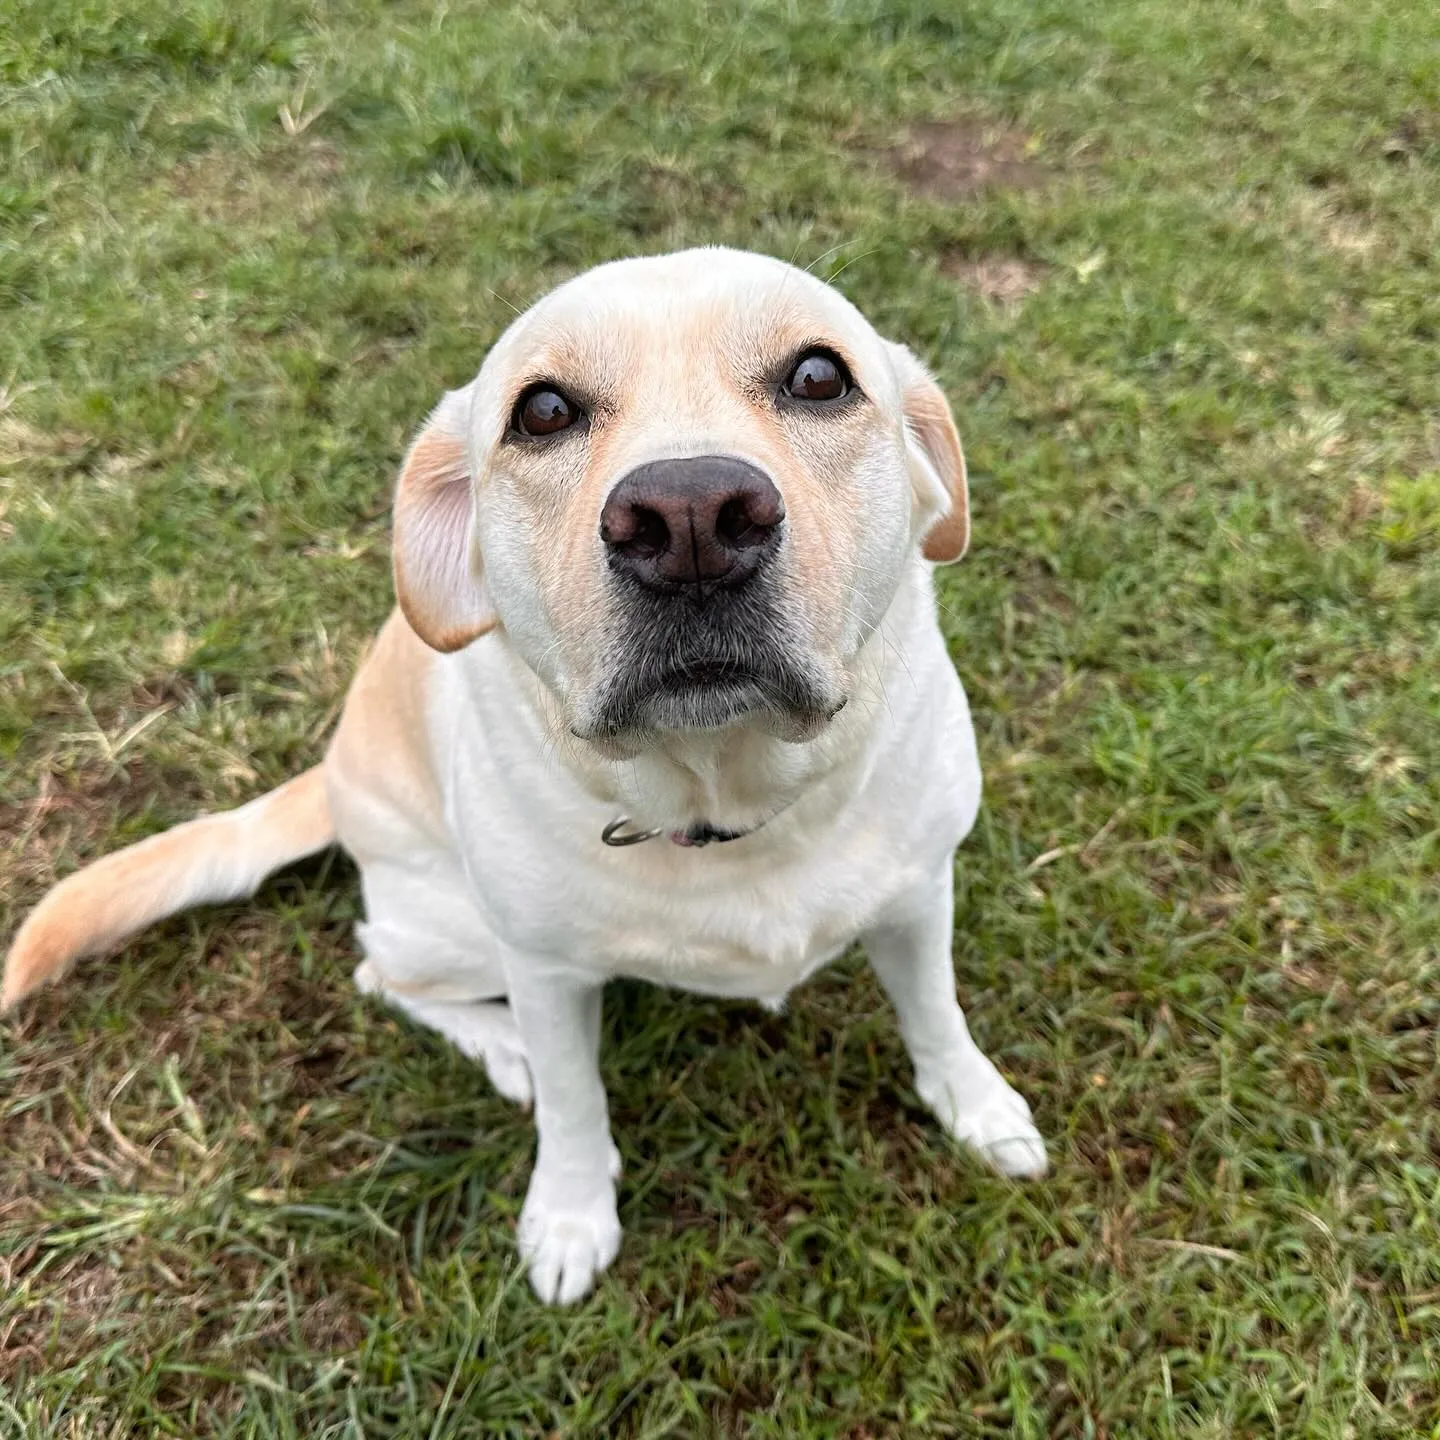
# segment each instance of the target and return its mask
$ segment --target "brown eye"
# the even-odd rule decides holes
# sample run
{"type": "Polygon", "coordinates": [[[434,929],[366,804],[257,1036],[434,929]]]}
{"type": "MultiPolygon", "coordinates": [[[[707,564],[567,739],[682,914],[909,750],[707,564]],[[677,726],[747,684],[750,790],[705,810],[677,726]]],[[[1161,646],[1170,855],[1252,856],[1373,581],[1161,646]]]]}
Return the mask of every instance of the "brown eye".
{"type": "Polygon", "coordinates": [[[850,379],[842,363],[828,352],[817,350],[805,354],[796,364],[785,384],[785,391],[794,398],[811,401],[830,401],[842,398],[850,391],[850,379]]]}
{"type": "Polygon", "coordinates": [[[524,393],[517,404],[512,421],[512,427],[524,435],[536,437],[552,434],[572,426],[580,416],[579,408],[556,389],[541,384],[524,393]]]}

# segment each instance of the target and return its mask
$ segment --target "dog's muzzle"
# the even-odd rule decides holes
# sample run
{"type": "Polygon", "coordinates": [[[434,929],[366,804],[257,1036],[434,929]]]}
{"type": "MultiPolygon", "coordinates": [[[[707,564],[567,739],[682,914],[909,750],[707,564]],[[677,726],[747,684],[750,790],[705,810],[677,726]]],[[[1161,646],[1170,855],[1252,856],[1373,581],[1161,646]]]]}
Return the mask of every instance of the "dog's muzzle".
{"type": "Polygon", "coordinates": [[[754,718],[782,737],[800,739],[814,734],[843,702],[807,656],[804,638],[783,600],[785,504],[776,484],[752,463],[721,454],[655,461],[635,468],[616,482],[601,511],[600,528],[616,600],[602,681],[589,712],[574,729],[584,739],[612,739],[661,730],[718,728],[754,718]]]}

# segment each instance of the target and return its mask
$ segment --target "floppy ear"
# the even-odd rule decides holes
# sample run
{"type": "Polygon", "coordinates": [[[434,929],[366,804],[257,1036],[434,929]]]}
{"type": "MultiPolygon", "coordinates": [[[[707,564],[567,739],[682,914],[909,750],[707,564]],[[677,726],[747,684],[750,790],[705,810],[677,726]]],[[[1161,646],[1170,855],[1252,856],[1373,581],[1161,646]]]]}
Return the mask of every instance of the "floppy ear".
{"type": "Polygon", "coordinates": [[[940,564],[960,560],[968,547],[970,531],[966,464],[957,430],[946,397],[929,372],[906,347],[890,345],[901,385],[907,454],[917,505],[922,513],[935,517],[924,532],[922,552],[926,559],[940,564]]]}
{"type": "Polygon", "coordinates": [[[395,586],[400,607],[415,633],[429,646],[443,652],[457,651],[495,626],[497,619],[485,593],[472,525],[472,485],[466,436],[470,389],[448,392],[406,454],[394,500],[392,557],[395,586]]]}

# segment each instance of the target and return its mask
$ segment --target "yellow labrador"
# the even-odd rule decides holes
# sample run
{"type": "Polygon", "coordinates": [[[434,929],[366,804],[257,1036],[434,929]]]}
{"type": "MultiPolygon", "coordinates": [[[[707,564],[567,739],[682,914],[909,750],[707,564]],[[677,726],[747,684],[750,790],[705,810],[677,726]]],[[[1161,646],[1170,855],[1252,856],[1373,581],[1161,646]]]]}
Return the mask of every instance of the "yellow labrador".
{"type": "Polygon", "coordinates": [[[908,349],[884,341],[837,291],[780,261],[719,248],[607,264],[565,284],[512,323],[470,384],[445,396],[406,456],[394,506],[394,574],[400,603],[359,672],[324,763],[236,811],[200,818],[100,861],[56,886],[19,931],[7,961],[2,1002],[9,1006],[70,963],[188,905],[249,895],[271,869],[338,840],[360,865],[365,906],[357,981],[480,1060],[502,1094],[535,1105],[539,1149],[518,1232],[535,1290],[545,1301],[575,1301],[618,1252],[617,1165],[597,1059],[603,982],[620,975],[778,1006],[792,988],[859,939],[896,1007],[921,1093],[948,1131],[1009,1175],[1042,1174],[1047,1156],[1026,1104],[972,1041],[956,998],[952,966],[952,852],[975,818],[982,784],[968,707],[938,627],[928,563],[957,560],[969,540],[965,464],[945,397],[908,349]]]}

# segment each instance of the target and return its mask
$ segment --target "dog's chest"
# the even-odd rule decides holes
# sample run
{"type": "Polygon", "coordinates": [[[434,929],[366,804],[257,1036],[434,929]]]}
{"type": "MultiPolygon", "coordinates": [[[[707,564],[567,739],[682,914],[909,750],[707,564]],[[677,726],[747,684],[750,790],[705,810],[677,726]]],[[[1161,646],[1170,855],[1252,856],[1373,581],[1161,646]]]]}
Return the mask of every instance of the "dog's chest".
{"type": "Polygon", "coordinates": [[[753,894],[731,904],[688,901],[671,896],[635,915],[606,917],[594,926],[597,958],[608,974],[625,976],[712,994],[751,998],[775,1004],[817,969],[838,957],[860,932],[875,907],[873,890],[848,902],[837,897],[789,895],[787,903],[774,903],[779,898],[753,894]]]}
{"type": "Polygon", "coordinates": [[[554,848],[533,844],[524,832],[511,833],[502,846],[495,830],[477,826],[466,866],[494,936],[519,954],[564,958],[566,964],[608,978],[628,977],[703,993],[777,1003],[818,969],[839,957],[902,895],[938,875],[958,836],[959,825],[946,814],[917,827],[913,810],[855,817],[858,823],[782,840],[759,834],[722,845],[683,850],[659,836],[639,846],[608,850],[589,831],[570,833],[593,842],[554,848]]]}
{"type": "MultiPolygon", "coordinates": [[[[602,883],[591,892],[592,905],[570,920],[569,954],[588,955],[607,976],[625,976],[712,994],[749,998],[776,1004],[817,969],[839,957],[897,895],[919,883],[924,872],[916,860],[902,858],[878,835],[871,839],[858,838],[837,852],[824,849],[791,860],[721,856],[713,851],[652,856],[665,881],[602,883]]],[[[640,856],[618,856],[612,875],[640,856]]]]}

